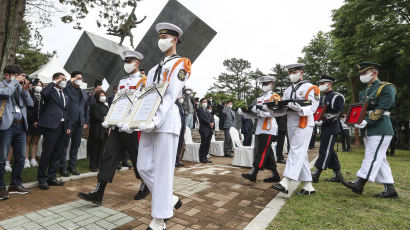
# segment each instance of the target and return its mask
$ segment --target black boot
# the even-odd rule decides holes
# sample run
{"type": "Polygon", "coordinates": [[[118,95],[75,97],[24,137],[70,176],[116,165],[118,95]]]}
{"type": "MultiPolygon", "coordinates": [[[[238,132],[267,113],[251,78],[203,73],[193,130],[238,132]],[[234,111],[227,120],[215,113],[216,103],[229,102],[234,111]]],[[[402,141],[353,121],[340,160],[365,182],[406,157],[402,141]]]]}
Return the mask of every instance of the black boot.
{"type": "Polygon", "coordinates": [[[393,185],[394,184],[384,184],[385,190],[380,193],[375,195],[376,197],[385,198],[397,198],[398,196],[398,195],[393,185]]]}
{"type": "Polygon", "coordinates": [[[340,171],[334,171],[333,174],[334,172],[334,177],[325,179],[325,181],[332,182],[342,182],[343,178],[343,177],[340,171]]]}
{"type": "Polygon", "coordinates": [[[249,180],[249,181],[256,182],[256,179],[259,169],[255,168],[252,168],[250,172],[247,174],[242,174],[242,177],[249,180]]]}
{"type": "Polygon", "coordinates": [[[263,182],[269,183],[270,182],[278,182],[280,181],[280,177],[278,173],[276,168],[272,170],[272,176],[264,179],[263,182]]]}
{"type": "Polygon", "coordinates": [[[106,181],[100,180],[99,180],[96,186],[96,189],[88,194],[80,192],[77,196],[84,200],[91,202],[98,205],[101,205],[103,198],[104,193],[107,183],[106,181]]]}
{"type": "Polygon", "coordinates": [[[343,180],[342,179],[342,184],[346,187],[350,189],[354,192],[358,194],[362,194],[364,187],[365,184],[367,180],[363,179],[359,177],[357,177],[355,181],[347,182],[343,180]]]}
{"type": "Polygon", "coordinates": [[[140,188],[138,192],[135,196],[134,199],[137,200],[141,200],[145,198],[150,192],[148,188],[144,182],[142,180],[141,183],[140,188]]]}
{"type": "Polygon", "coordinates": [[[317,183],[319,182],[319,178],[321,174],[322,170],[323,169],[317,168],[312,172],[312,181],[313,183],[317,183]]]}

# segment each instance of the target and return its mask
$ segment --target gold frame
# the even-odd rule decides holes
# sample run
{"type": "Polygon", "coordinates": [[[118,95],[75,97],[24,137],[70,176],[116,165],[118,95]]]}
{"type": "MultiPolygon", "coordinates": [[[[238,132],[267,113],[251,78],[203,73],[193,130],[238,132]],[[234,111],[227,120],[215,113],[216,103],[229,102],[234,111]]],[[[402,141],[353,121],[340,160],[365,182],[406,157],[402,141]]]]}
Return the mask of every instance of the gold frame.
{"type": "Polygon", "coordinates": [[[135,94],[130,92],[126,92],[128,93],[120,93],[116,94],[112,104],[107,114],[106,120],[109,126],[110,124],[111,126],[116,125],[121,122],[126,123],[126,122],[128,119],[129,113],[125,113],[121,119],[115,120],[111,118],[112,115],[117,106],[116,100],[120,97],[125,97],[126,100],[126,94],[130,100],[127,106],[126,110],[130,110],[132,106],[132,101],[134,104],[134,100],[135,94]]]}
{"type": "Polygon", "coordinates": [[[164,95],[168,87],[169,83],[170,82],[164,82],[157,84],[153,84],[149,86],[144,88],[142,92],[139,94],[142,95],[138,99],[135,105],[132,109],[127,123],[128,123],[129,128],[133,129],[137,129],[140,124],[144,123],[148,123],[152,121],[158,109],[164,95]],[[147,95],[154,93],[157,94],[157,97],[154,104],[152,105],[150,114],[149,115],[147,120],[142,120],[134,121],[134,117],[135,117],[145,97],[143,96],[149,91],[150,91],[147,95]],[[160,96],[157,92],[158,89],[158,92],[162,95],[160,96]],[[154,88],[156,87],[157,90],[154,88]]]}

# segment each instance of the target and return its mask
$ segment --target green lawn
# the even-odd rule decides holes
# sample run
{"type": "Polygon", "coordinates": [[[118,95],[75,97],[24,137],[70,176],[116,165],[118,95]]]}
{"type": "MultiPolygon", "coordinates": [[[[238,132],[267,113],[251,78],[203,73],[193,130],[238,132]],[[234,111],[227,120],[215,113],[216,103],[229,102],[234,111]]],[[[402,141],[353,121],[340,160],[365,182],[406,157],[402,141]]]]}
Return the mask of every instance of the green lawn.
{"type": "MultiPolygon", "coordinates": [[[[410,151],[404,151],[396,150],[396,155],[388,158],[393,174],[396,189],[399,195],[399,199],[384,199],[373,197],[373,195],[380,192],[385,188],[381,184],[367,183],[363,195],[358,195],[346,188],[340,183],[335,183],[325,182],[324,179],[332,176],[332,171],[328,170],[322,173],[319,184],[313,184],[316,190],[316,194],[302,197],[295,194],[291,196],[267,229],[275,230],[278,229],[410,229],[410,151]]],[[[356,178],[355,174],[360,167],[364,153],[363,149],[358,149],[349,153],[339,152],[339,157],[342,167],[342,172],[346,180],[352,180],[356,178]]],[[[301,190],[301,185],[297,190],[301,190]]]]}

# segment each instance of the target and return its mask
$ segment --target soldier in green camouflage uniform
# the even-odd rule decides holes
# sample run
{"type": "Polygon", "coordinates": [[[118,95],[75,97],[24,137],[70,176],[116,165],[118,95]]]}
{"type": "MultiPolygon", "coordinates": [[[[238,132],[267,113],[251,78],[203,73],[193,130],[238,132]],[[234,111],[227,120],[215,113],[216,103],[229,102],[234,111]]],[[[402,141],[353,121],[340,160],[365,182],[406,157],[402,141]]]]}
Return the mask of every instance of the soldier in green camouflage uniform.
{"type": "Polygon", "coordinates": [[[384,184],[385,188],[382,192],[376,195],[376,197],[389,198],[398,196],[396,191],[393,186],[394,182],[389,164],[386,157],[386,152],[393,136],[394,132],[390,118],[390,110],[395,106],[396,88],[392,83],[382,82],[378,79],[378,70],[381,65],[374,63],[361,63],[358,65],[360,76],[360,80],[368,86],[359,93],[359,100],[368,104],[367,110],[365,118],[361,124],[356,124],[355,127],[361,129],[365,147],[365,156],[360,169],[357,173],[357,180],[350,182],[341,182],[355,193],[362,194],[364,186],[367,181],[375,182],[384,184]]]}

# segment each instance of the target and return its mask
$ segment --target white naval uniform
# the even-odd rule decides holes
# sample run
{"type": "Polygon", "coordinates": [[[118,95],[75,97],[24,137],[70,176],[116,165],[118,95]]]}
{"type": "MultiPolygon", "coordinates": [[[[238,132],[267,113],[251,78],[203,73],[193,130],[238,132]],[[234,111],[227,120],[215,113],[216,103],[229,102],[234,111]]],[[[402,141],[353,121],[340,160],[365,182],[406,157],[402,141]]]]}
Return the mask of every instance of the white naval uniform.
{"type": "MultiPolygon", "coordinates": [[[[278,127],[277,124],[276,119],[271,116],[273,115],[269,112],[262,111],[258,110],[257,114],[253,113],[243,113],[243,117],[250,119],[257,118],[257,127],[256,125],[255,135],[265,134],[277,136],[278,127]],[[266,120],[266,126],[264,129],[264,124],[266,120]]],[[[263,103],[269,102],[273,101],[272,96],[274,94],[272,91],[268,91],[261,96],[257,98],[256,103],[257,101],[256,105],[264,106],[263,105],[263,103]]],[[[279,95],[278,96],[280,99],[279,95]]]]}
{"type": "MultiPolygon", "coordinates": [[[[290,145],[286,165],[283,176],[296,181],[302,181],[307,182],[312,181],[311,173],[308,156],[308,148],[314,125],[314,119],[313,115],[319,104],[319,99],[320,95],[315,95],[314,89],[309,92],[307,99],[311,101],[313,105],[307,106],[303,106],[301,111],[297,112],[290,109],[288,110],[287,121],[288,136],[290,145]],[[307,126],[304,128],[299,128],[300,116],[307,116],[307,126]]],[[[305,81],[303,81],[293,85],[294,87],[298,87],[295,93],[291,95],[293,87],[291,86],[284,91],[283,100],[297,99],[304,100],[308,90],[314,85],[305,81]]]]}
{"type": "Polygon", "coordinates": [[[145,85],[141,82],[138,86],[138,84],[143,77],[146,77],[139,72],[136,73],[131,75],[130,75],[126,78],[124,78],[119,81],[118,90],[119,93],[133,92],[137,90],[137,86],[138,87],[138,91],[141,91],[144,87],[145,85]]]}
{"type": "MultiPolygon", "coordinates": [[[[181,120],[178,107],[175,103],[178,97],[182,94],[182,90],[189,76],[188,72],[183,80],[179,76],[179,72],[184,70],[184,60],[172,71],[173,66],[180,58],[173,59],[167,62],[171,58],[167,57],[160,73],[160,82],[163,82],[165,71],[168,78],[171,73],[168,88],[165,93],[162,101],[155,115],[153,121],[156,127],[150,132],[142,132],[140,139],[139,152],[137,167],[142,178],[148,187],[152,194],[152,217],[164,219],[173,217],[173,180],[177,148],[181,126],[181,120]]],[[[157,65],[148,72],[147,86],[153,83],[157,65]]]]}

